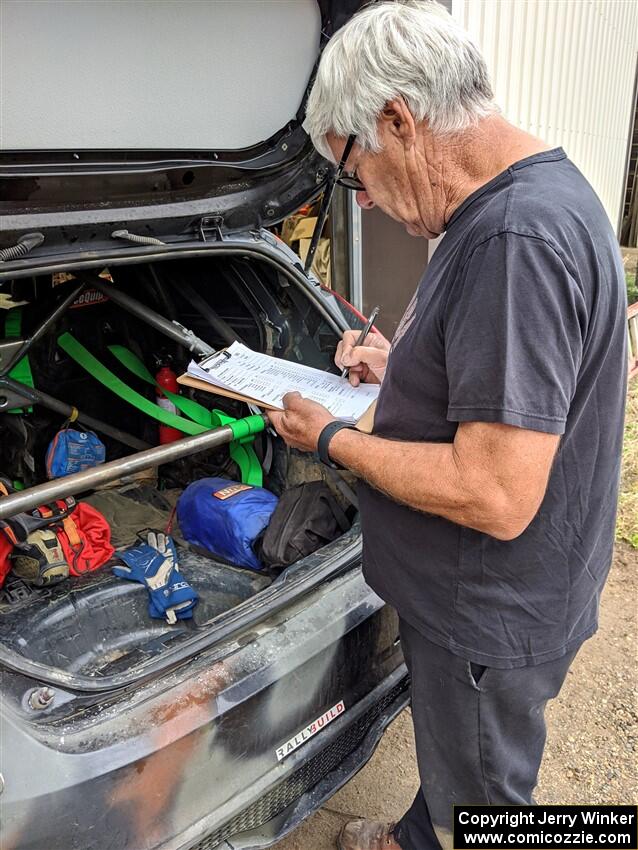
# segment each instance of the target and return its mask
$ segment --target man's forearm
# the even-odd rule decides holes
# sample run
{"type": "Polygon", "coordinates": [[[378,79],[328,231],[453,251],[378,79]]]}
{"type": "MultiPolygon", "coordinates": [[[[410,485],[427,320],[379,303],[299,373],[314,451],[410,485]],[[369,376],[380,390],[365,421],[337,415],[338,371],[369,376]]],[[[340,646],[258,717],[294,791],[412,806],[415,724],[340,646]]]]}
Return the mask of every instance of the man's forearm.
{"type": "Polygon", "coordinates": [[[345,428],[336,434],[330,444],[330,454],[333,459],[353,471],[370,484],[396,501],[423,512],[439,515],[459,524],[470,527],[502,539],[511,539],[513,524],[504,495],[491,479],[488,471],[463,462],[452,443],[415,443],[389,440],[345,428]]]}
{"type": "MultiPolygon", "coordinates": [[[[348,429],[341,430],[334,435],[330,444],[331,456],[393,499],[425,513],[435,514],[503,540],[510,540],[520,535],[534,518],[543,500],[554,456],[559,444],[559,436],[496,422],[468,421],[458,423],[453,443],[407,442],[394,441],[348,429]]],[[[270,417],[277,431],[288,444],[303,451],[316,451],[319,435],[333,419],[327,409],[295,392],[284,396],[284,410],[271,412],[270,417]]]]}

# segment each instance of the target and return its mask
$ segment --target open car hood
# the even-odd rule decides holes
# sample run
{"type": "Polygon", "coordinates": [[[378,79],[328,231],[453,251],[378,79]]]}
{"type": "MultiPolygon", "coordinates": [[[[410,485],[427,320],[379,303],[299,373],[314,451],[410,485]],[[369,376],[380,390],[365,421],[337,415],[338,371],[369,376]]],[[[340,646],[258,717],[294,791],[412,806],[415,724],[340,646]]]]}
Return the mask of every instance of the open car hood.
{"type": "Polygon", "coordinates": [[[40,3],[3,0],[1,100],[0,212],[4,217],[0,249],[30,230],[42,233],[49,251],[56,244],[104,239],[119,230],[159,238],[191,233],[205,225],[220,232],[252,229],[277,223],[320,192],[330,173],[330,166],[315,152],[301,125],[308,88],[323,44],[358,8],[362,0],[168,0],[143,2],[50,0],[40,3]]]}

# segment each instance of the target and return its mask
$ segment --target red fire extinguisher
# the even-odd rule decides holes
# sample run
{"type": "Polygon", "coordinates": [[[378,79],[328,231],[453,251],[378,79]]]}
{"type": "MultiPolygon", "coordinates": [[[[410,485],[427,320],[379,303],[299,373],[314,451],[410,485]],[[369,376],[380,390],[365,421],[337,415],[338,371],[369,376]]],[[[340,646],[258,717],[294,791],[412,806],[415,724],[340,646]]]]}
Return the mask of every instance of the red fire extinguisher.
{"type": "MultiPolygon", "coordinates": [[[[169,365],[162,365],[155,377],[156,385],[157,404],[164,409],[179,416],[179,412],[171,400],[164,395],[162,388],[174,393],[179,393],[179,386],[177,382],[177,377],[169,365]]],[[[165,444],[170,443],[182,438],[183,434],[179,429],[159,423],[159,444],[165,444]]]]}

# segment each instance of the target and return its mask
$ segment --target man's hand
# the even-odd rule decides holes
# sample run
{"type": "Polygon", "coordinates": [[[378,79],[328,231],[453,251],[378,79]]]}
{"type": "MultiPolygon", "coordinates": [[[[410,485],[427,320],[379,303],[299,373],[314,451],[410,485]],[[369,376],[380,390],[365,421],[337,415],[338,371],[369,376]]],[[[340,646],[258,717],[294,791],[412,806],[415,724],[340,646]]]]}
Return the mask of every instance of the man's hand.
{"type": "Polygon", "coordinates": [[[289,446],[304,451],[316,451],[319,436],[324,427],[334,419],[327,409],[315,402],[304,398],[297,392],[290,392],[283,397],[285,411],[268,411],[268,417],[277,432],[289,446]]]}
{"type": "Polygon", "coordinates": [[[349,382],[354,386],[358,386],[360,382],[381,384],[385,373],[391,343],[380,333],[371,333],[367,335],[363,345],[359,346],[355,345],[359,336],[359,331],[350,330],[343,333],[343,339],[339,342],[335,356],[335,363],[340,369],[349,368],[349,382]]]}

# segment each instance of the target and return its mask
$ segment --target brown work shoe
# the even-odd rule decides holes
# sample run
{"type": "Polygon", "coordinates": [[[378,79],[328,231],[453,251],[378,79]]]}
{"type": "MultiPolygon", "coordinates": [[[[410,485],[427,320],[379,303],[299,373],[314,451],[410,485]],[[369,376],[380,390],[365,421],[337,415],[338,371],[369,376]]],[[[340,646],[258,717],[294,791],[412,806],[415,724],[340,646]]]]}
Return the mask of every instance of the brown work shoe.
{"type": "Polygon", "coordinates": [[[385,823],[367,820],[353,820],[344,825],[337,839],[338,850],[401,850],[400,846],[393,837],[394,823],[385,823]]]}

